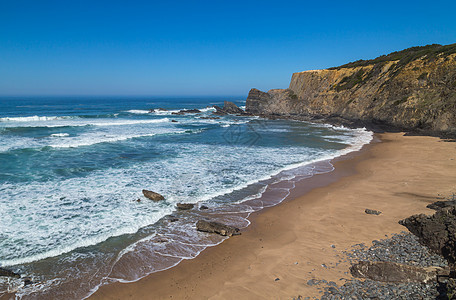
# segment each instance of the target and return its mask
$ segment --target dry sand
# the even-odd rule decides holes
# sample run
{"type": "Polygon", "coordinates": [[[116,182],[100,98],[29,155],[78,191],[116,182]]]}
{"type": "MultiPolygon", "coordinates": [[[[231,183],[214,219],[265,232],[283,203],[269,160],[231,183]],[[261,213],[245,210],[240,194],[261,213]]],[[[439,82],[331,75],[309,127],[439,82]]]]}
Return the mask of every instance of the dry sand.
{"type": "Polygon", "coordinates": [[[341,278],[351,278],[347,273],[349,266],[345,261],[335,266],[344,256],[342,251],[357,243],[367,243],[407,229],[398,224],[399,220],[416,213],[433,213],[424,207],[438,198],[456,192],[456,143],[444,141],[435,137],[405,136],[400,133],[384,133],[376,136],[382,141],[373,143],[357,154],[335,161],[335,172],[316,176],[301,182],[287,201],[275,207],[264,210],[252,216],[252,225],[245,229],[242,235],[233,237],[218,246],[207,249],[195,259],[185,261],[172,269],[153,274],[135,283],[124,284],[119,283],[103,286],[91,299],[291,299],[298,296],[319,296],[318,289],[305,284],[311,278],[331,280],[343,285],[341,278]],[[365,214],[365,208],[380,210],[382,214],[378,216],[365,214]]]}

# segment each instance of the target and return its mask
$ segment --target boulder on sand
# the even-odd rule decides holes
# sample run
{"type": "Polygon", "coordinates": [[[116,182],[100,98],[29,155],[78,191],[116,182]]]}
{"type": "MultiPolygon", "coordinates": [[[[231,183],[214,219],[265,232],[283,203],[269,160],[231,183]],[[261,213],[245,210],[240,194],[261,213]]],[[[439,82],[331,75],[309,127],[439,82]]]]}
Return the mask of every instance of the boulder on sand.
{"type": "Polygon", "coordinates": [[[365,209],[365,212],[366,214],[379,215],[382,213],[381,211],[369,209],[365,209]]]}
{"type": "Polygon", "coordinates": [[[435,253],[444,257],[454,269],[456,265],[456,207],[448,203],[448,206],[444,205],[441,205],[443,208],[437,210],[433,215],[429,216],[422,214],[412,216],[398,222],[407,228],[410,232],[418,237],[420,243],[426,246],[435,253]]]}
{"type": "Polygon", "coordinates": [[[147,198],[154,201],[160,201],[166,199],[163,196],[155,192],[147,190],[142,190],[143,195],[147,198]]]}
{"type": "Polygon", "coordinates": [[[241,234],[239,229],[235,227],[227,225],[217,222],[211,222],[203,220],[199,220],[196,225],[198,231],[208,232],[211,233],[216,233],[225,236],[239,235],[241,234]]]}

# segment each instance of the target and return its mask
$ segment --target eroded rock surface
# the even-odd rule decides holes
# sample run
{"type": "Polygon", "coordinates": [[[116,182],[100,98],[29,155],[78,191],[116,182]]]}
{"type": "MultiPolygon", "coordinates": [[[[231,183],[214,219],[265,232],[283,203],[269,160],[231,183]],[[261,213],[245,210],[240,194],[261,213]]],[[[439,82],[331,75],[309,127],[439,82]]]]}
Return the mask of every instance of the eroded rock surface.
{"type": "Polygon", "coordinates": [[[208,232],[211,233],[216,233],[225,236],[239,235],[241,234],[239,229],[235,227],[227,225],[217,222],[201,220],[199,220],[196,225],[198,231],[208,232]]]}
{"type": "Polygon", "coordinates": [[[407,228],[412,233],[418,237],[420,243],[428,247],[432,251],[444,257],[454,269],[456,261],[456,206],[450,206],[437,210],[433,215],[429,216],[422,214],[418,215],[414,215],[403,220],[399,221],[399,223],[407,228]]]}
{"type": "Polygon", "coordinates": [[[176,206],[179,210],[189,210],[193,208],[194,206],[194,204],[188,203],[177,203],[176,206]]]}
{"type": "Polygon", "coordinates": [[[413,266],[391,262],[382,262],[360,261],[360,262],[351,266],[350,271],[353,277],[362,278],[367,278],[373,280],[385,282],[422,282],[426,283],[430,281],[437,281],[437,275],[448,275],[450,270],[437,267],[421,267],[413,266]]]}

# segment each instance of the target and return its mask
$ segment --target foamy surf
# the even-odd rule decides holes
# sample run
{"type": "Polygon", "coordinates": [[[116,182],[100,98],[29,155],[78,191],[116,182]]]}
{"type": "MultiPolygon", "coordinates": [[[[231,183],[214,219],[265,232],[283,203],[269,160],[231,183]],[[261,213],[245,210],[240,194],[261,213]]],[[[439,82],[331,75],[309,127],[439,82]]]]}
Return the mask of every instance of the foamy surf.
{"type": "MultiPolygon", "coordinates": [[[[182,260],[194,258],[207,247],[219,244],[225,238],[196,232],[195,221],[200,218],[209,218],[240,227],[248,226],[250,213],[277,204],[287,198],[297,181],[332,170],[330,159],[359,149],[372,138],[372,134],[362,129],[357,130],[282,120],[272,121],[254,117],[220,116],[215,119],[204,119],[212,116],[213,108],[203,108],[209,103],[189,104],[173,104],[172,109],[149,113],[148,107],[168,107],[163,103],[145,103],[137,106],[123,107],[110,106],[100,103],[100,111],[95,110],[93,100],[88,109],[78,111],[79,117],[65,118],[52,111],[47,112],[47,119],[29,118],[28,114],[39,115],[28,108],[26,118],[0,122],[0,189],[3,197],[0,201],[0,210],[7,212],[10,222],[0,224],[0,265],[10,268],[41,283],[25,287],[16,286],[17,297],[32,297],[70,299],[84,298],[100,286],[114,281],[127,282],[135,281],[151,273],[173,267],[182,260]],[[143,197],[141,189],[149,189],[165,195],[166,200],[157,204],[143,197]],[[175,206],[179,202],[194,203],[196,208],[186,212],[176,211],[175,206]],[[173,111],[199,108],[201,113],[168,117],[173,111]],[[209,207],[206,211],[197,209],[204,204],[209,207]],[[170,213],[179,220],[170,222],[170,213]]],[[[74,108],[60,106],[62,114],[74,108]]],[[[4,286],[0,279],[0,290],[4,286]]]]}

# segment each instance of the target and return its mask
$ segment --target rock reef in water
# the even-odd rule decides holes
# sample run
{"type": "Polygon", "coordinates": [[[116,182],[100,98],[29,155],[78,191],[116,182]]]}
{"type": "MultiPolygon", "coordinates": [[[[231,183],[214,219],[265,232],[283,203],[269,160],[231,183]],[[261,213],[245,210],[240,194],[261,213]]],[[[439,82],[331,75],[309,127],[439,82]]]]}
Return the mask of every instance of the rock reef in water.
{"type": "Polygon", "coordinates": [[[220,107],[216,105],[214,105],[215,110],[216,108],[216,112],[214,112],[214,114],[219,115],[236,114],[239,115],[245,115],[246,113],[244,110],[240,109],[237,105],[232,102],[228,101],[224,101],[224,105],[223,108],[220,107]]]}
{"type": "Polygon", "coordinates": [[[372,128],[379,125],[428,133],[456,135],[456,44],[443,46],[433,45],[411,48],[385,55],[372,60],[361,60],[338,67],[322,70],[316,70],[294,73],[288,89],[273,89],[266,92],[251,88],[246,103],[246,112],[269,117],[290,118],[313,121],[319,121],[372,128]]]}
{"type": "Polygon", "coordinates": [[[147,198],[154,201],[160,201],[165,199],[164,196],[161,195],[155,192],[147,190],[142,190],[143,195],[147,198]]]}

